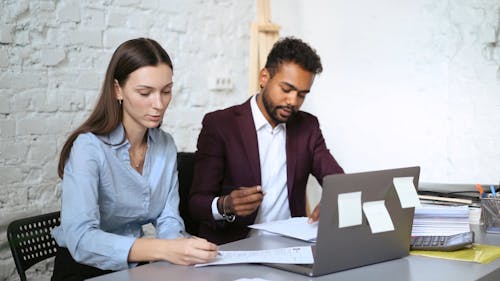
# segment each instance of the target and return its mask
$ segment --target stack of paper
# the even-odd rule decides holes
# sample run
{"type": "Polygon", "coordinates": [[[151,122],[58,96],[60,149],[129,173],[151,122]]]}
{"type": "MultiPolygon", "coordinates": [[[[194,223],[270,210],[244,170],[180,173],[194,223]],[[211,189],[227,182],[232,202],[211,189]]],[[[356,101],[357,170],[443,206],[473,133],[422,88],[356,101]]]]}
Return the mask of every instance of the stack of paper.
{"type": "Polygon", "coordinates": [[[423,207],[415,208],[415,214],[413,222],[412,236],[444,236],[467,232],[470,232],[469,217],[469,210],[468,206],[455,206],[433,205],[422,204],[423,207]]]}

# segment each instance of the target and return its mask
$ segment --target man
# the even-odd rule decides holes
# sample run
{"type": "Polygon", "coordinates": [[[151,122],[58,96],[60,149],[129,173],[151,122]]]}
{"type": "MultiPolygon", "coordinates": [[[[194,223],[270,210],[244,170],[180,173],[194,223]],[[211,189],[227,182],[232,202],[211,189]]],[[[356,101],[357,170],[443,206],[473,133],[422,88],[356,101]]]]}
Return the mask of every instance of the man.
{"type": "MultiPolygon", "coordinates": [[[[247,226],[251,224],[277,220],[306,215],[305,191],[309,174],[313,174],[320,183],[325,175],[344,172],[327,149],[316,117],[308,113],[299,110],[311,88],[315,75],[322,71],[321,60],[313,49],[301,40],[293,38],[285,38],[275,43],[268,56],[265,68],[261,70],[259,77],[261,92],[242,104],[207,114],[203,120],[197,146],[197,156],[189,204],[191,215],[200,222],[199,236],[218,244],[226,243],[247,237],[250,230],[247,226]]],[[[319,204],[310,216],[310,222],[318,220],[319,215],[319,204]]]]}

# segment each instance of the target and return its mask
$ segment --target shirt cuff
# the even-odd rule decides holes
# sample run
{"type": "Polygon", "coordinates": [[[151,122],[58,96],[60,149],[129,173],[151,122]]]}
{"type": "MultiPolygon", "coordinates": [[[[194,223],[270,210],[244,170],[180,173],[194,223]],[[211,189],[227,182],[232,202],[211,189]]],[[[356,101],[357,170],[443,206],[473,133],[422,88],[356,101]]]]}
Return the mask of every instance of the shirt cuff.
{"type": "Polygon", "coordinates": [[[223,220],[223,218],[221,214],[219,212],[217,206],[217,202],[219,197],[215,197],[211,205],[213,218],[216,220],[223,220]]]}
{"type": "Polygon", "coordinates": [[[127,267],[123,268],[122,266],[119,270],[126,269],[128,266],[128,268],[135,267],[137,264],[134,265],[134,263],[128,262],[128,257],[131,249],[137,238],[133,237],[121,237],[116,243],[115,247],[115,251],[114,255],[120,260],[122,265],[127,265],[127,267]]]}

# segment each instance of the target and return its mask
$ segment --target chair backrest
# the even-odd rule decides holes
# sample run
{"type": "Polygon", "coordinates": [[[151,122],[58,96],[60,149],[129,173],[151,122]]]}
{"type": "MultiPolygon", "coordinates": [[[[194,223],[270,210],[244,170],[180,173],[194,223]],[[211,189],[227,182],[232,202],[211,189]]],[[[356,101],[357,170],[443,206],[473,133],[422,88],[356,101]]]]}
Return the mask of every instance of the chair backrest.
{"type": "Polygon", "coordinates": [[[60,211],[35,216],[16,220],[9,223],[7,230],[7,237],[14,261],[21,281],[26,281],[26,276],[25,271],[37,263],[56,255],[57,249],[57,245],[51,234],[51,230],[56,226],[60,224],[60,211]]]}
{"type": "Polygon", "coordinates": [[[187,232],[193,235],[198,235],[199,223],[191,218],[189,210],[189,192],[191,187],[194,171],[195,157],[195,153],[191,152],[179,152],[177,155],[177,165],[178,171],[179,189],[179,193],[180,199],[179,208],[180,214],[184,221],[187,232]]]}

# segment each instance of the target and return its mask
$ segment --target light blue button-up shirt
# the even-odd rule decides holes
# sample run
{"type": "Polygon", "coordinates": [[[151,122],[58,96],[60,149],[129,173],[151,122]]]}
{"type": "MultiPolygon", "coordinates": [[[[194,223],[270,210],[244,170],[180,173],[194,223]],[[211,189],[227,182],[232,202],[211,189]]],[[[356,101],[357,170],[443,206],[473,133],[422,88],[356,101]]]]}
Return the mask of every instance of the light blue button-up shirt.
{"type": "Polygon", "coordinates": [[[174,238],[181,237],[184,230],[183,221],[179,214],[178,174],[176,162],[177,156],[176,147],[172,137],[160,129],[149,129],[147,141],[148,146],[143,167],[143,174],[138,173],[130,164],[129,152],[130,144],[126,138],[124,128],[120,125],[107,136],[99,136],[89,133],[79,135],[73,144],[69,158],[65,165],[62,190],[61,226],[54,229],[52,233],[59,246],[68,248],[74,259],[78,262],[103,269],[122,270],[134,265],[127,262],[129,251],[136,238],[143,236],[142,225],[151,223],[155,225],[158,238],[174,238]]]}

